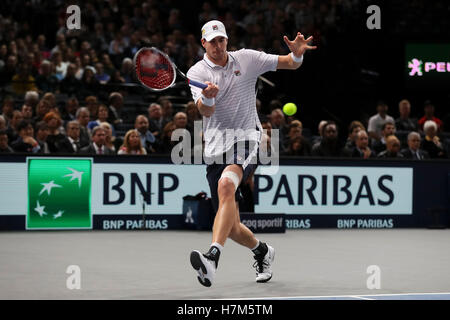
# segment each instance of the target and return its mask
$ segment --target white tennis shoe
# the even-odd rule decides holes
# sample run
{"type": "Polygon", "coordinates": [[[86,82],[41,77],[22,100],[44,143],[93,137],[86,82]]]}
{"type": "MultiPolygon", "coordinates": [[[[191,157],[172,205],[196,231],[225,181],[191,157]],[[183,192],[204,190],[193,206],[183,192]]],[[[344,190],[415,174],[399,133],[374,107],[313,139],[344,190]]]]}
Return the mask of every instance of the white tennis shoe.
{"type": "Polygon", "coordinates": [[[190,261],[192,266],[198,273],[198,281],[203,285],[207,287],[211,286],[216,272],[216,268],[215,261],[209,259],[204,256],[201,252],[195,250],[191,252],[190,261]]]}
{"type": "Polygon", "coordinates": [[[268,250],[266,254],[263,259],[257,259],[257,256],[254,256],[255,260],[253,267],[255,268],[256,272],[256,282],[262,283],[267,282],[272,278],[272,271],[271,267],[274,260],[275,254],[275,249],[267,244],[268,250]]]}

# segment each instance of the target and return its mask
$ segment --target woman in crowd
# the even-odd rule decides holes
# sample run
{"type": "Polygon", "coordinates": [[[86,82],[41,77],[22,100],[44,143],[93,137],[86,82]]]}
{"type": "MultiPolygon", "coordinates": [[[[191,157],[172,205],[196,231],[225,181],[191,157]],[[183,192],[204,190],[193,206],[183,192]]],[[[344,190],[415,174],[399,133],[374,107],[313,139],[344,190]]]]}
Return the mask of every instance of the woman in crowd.
{"type": "Polygon", "coordinates": [[[142,146],[140,137],[139,132],[135,129],[131,129],[125,135],[123,144],[120,148],[118,152],[119,156],[124,154],[129,155],[147,155],[146,151],[142,146]]]}
{"type": "Polygon", "coordinates": [[[111,125],[107,122],[103,122],[99,125],[105,130],[106,135],[105,138],[105,146],[117,153],[118,150],[121,144],[119,140],[113,135],[113,129],[111,125]]]}
{"type": "Polygon", "coordinates": [[[49,150],[52,154],[58,152],[60,142],[64,140],[66,136],[62,132],[61,125],[62,127],[62,121],[58,113],[51,111],[44,116],[43,121],[47,124],[49,132],[46,142],[47,142],[49,150]]]}
{"type": "MultiPolygon", "coordinates": [[[[104,122],[108,122],[107,121],[109,114],[109,112],[107,106],[103,104],[100,104],[97,110],[97,119],[88,123],[88,129],[92,130],[94,127],[99,126],[104,122]]],[[[115,136],[115,132],[113,127],[111,127],[112,131],[112,135],[115,136]]]]}

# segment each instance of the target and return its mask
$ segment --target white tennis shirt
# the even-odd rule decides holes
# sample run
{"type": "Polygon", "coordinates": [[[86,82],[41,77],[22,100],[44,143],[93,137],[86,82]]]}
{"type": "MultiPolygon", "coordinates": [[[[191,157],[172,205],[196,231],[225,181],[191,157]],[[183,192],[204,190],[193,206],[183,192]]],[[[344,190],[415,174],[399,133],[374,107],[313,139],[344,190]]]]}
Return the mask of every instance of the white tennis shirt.
{"type": "MultiPolygon", "coordinates": [[[[217,85],[219,90],[215,100],[215,111],[211,117],[203,117],[203,128],[205,143],[205,157],[213,157],[224,153],[239,141],[255,141],[259,143],[262,130],[256,108],[256,96],[255,87],[258,76],[269,71],[276,71],[278,60],[278,55],[268,54],[254,50],[242,49],[234,52],[228,52],[228,62],[224,67],[214,64],[205,54],[203,59],[190,68],[187,74],[188,78],[204,83],[208,81],[217,85]]],[[[190,86],[195,104],[201,97],[202,89],[190,86]]]]}

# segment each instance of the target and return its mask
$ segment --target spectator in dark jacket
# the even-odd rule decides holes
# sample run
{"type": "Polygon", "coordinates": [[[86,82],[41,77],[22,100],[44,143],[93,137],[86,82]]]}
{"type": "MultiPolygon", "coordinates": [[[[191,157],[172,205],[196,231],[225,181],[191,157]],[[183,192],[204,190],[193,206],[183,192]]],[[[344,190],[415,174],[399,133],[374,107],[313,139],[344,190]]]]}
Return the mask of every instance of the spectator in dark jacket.
{"type": "Polygon", "coordinates": [[[69,95],[67,96],[78,95],[81,87],[81,81],[76,78],[75,75],[77,68],[75,64],[71,63],[67,68],[66,75],[60,84],[60,92],[69,95]]]}
{"type": "Polygon", "coordinates": [[[340,157],[342,154],[342,146],[338,138],[338,129],[336,124],[332,121],[328,121],[322,129],[322,135],[323,137],[321,142],[315,144],[312,148],[312,156],[325,157],[340,157]]]}
{"type": "Polygon", "coordinates": [[[408,100],[404,99],[399,102],[399,112],[400,116],[395,121],[395,125],[397,130],[402,131],[413,131],[417,130],[418,125],[417,123],[417,119],[411,118],[410,119],[411,106],[410,102],[408,100]]]}
{"type": "Polygon", "coordinates": [[[11,143],[12,149],[16,152],[32,153],[36,153],[40,151],[40,147],[38,143],[34,138],[34,130],[32,125],[29,120],[23,120],[18,124],[17,128],[19,136],[15,141],[11,143]]]}
{"type": "Polygon", "coordinates": [[[367,133],[365,130],[361,130],[356,134],[355,147],[355,148],[351,151],[350,156],[354,158],[365,158],[363,159],[371,158],[375,158],[376,156],[375,152],[369,148],[369,138],[367,133]]]}
{"type": "Polygon", "coordinates": [[[407,142],[408,146],[408,148],[403,149],[401,152],[403,156],[407,159],[412,159],[419,160],[428,159],[429,155],[427,151],[420,149],[421,141],[421,137],[419,133],[413,131],[408,134],[407,142]]]}
{"type": "Polygon", "coordinates": [[[14,151],[8,144],[8,136],[5,130],[0,130],[0,153],[14,153],[14,151]]]}
{"type": "Polygon", "coordinates": [[[386,138],[386,150],[382,151],[379,155],[378,153],[378,158],[403,158],[403,155],[399,152],[400,150],[400,142],[398,138],[394,135],[391,135],[386,138]]]}

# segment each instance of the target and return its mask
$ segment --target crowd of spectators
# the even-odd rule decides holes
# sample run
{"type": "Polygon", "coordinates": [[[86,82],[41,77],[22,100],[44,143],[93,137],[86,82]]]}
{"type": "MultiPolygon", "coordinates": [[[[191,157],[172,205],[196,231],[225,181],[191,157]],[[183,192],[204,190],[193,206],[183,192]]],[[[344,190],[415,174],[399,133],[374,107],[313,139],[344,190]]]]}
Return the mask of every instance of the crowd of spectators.
{"type": "MultiPolygon", "coordinates": [[[[128,120],[130,109],[124,111],[124,102],[128,97],[134,78],[132,57],[141,46],[161,47],[183,71],[203,58],[204,51],[200,44],[198,30],[203,23],[211,19],[221,19],[227,27],[230,51],[243,47],[279,54],[286,54],[289,50],[283,45],[280,35],[289,34],[289,30],[301,30],[304,34],[313,35],[317,46],[327,47],[328,36],[343,16],[351,16],[361,10],[353,0],[325,1],[283,1],[267,0],[244,2],[220,0],[193,5],[178,4],[174,1],[81,1],[81,30],[67,30],[66,25],[66,4],[62,1],[2,1],[0,21],[0,85],[1,89],[0,142],[0,153],[89,154],[128,154],[139,155],[168,154],[178,142],[170,139],[175,129],[187,129],[194,142],[194,121],[202,119],[193,101],[187,101],[183,109],[174,111],[172,100],[162,96],[149,104],[145,113],[132,115],[132,121],[128,120]],[[190,5],[192,11],[200,12],[195,20],[188,15],[190,5]]],[[[279,129],[279,146],[281,155],[291,156],[383,158],[448,158],[448,135],[450,124],[450,114],[440,119],[435,115],[435,106],[429,101],[425,102],[423,116],[419,119],[410,119],[411,103],[405,99],[399,102],[398,118],[388,114],[388,105],[380,102],[376,107],[377,113],[365,123],[360,119],[352,121],[348,129],[339,127],[339,122],[317,119],[318,129],[304,128],[300,117],[286,117],[281,110],[282,102],[275,99],[263,107],[258,100],[261,121],[270,138],[272,129],[279,129]],[[269,110],[268,114],[261,113],[261,110],[269,110]]],[[[402,23],[394,30],[401,33],[402,23]]],[[[420,0],[413,7],[420,10],[420,0]]]]}
{"type": "Polygon", "coordinates": [[[409,100],[403,99],[398,103],[398,117],[394,118],[388,114],[389,107],[381,100],[376,107],[377,113],[370,117],[367,126],[357,120],[351,122],[347,131],[343,128],[339,128],[335,121],[329,120],[322,120],[318,122],[317,135],[310,135],[311,131],[307,130],[308,134],[304,135],[302,122],[292,117],[286,117],[280,108],[274,109],[270,116],[262,120],[262,125],[270,138],[266,141],[271,142],[271,133],[273,129],[278,129],[279,144],[280,154],[285,156],[322,157],[375,158],[398,158],[422,160],[427,159],[447,159],[449,155],[450,132],[444,126],[448,122],[449,116],[445,122],[434,116],[434,106],[429,100],[424,102],[424,113],[420,119],[410,118],[411,106],[409,100]]]}

